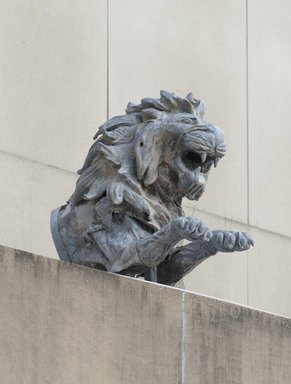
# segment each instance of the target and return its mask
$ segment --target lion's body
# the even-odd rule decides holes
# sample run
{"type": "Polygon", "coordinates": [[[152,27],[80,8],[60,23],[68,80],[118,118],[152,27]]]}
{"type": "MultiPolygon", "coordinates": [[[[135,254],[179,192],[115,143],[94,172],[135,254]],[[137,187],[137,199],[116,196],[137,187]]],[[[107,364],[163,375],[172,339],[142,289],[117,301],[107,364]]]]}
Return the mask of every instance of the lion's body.
{"type": "MultiPolygon", "coordinates": [[[[124,175],[118,172],[122,169],[101,155],[95,165],[94,180],[89,181],[90,186],[80,202],[74,204],[74,199],[79,192],[77,186],[75,194],[71,198],[71,203],[61,208],[58,225],[61,229],[62,236],[67,242],[66,248],[69,253],[67,259],[72,262],[111,271],[113,265],[128,248],[134,252],[134,245],[138,240],[154,233],[178,217],[183,216],[183,209],[170,199],[162,204],[159,195],[151,193],[152,188],[144,188],[135,176],[130,173],[124,175]]],[[[141,273],[148,269],[143,265],[134,267],[134,272],[141,273]]],[[[128,164],[127,170],[134,165],[128,164]]],[[[131,156],[128,161],[133,163],[131,156]]],[[[127,165],[124,160],[123,165],[127,165]]]]}
{"type": "Polygon", "coordinates": [[[225,152],[225,146],[221,129],[203,121],[204,105],[189,94],[184,100],[162,90],[160,99],[143,99],[140,105],[129,104],[126,115],[112,118],[101,127],[95,136],[96,140],[89,151],[73,194],[66,205],[56,210],[52,217],[52,233],[61,258],[72,262],[119,273],[142,274],[156,265],[161,272],[162,282],[172,283],[197,265],[204,259],[217,252],[209,242],[211,234],[207,227],[194,218],[184,218],[181,204],[183,196],[197,201],[205,189],[209,170],[212,164],[216,165],[225,152]],[[184,250],[185,258],[173,263],[174,246],[183,238],[193,241],[191,252],[184,250]],[[169,279],[165,279],[165,274],[170,275],[169,279]],[[180,270],[176,276],[175,268],[180,270]]]}

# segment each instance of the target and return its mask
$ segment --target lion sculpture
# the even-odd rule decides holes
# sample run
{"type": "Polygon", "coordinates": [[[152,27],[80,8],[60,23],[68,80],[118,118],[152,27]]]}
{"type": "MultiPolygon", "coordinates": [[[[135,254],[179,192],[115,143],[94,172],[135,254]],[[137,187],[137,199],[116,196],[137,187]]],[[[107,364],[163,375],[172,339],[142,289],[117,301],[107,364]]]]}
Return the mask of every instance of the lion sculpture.
{"type": "Polygon", "coordinates": [[[129,102],[125,115],[113,117],[101,126],[94,137],[95,141],[90,149],[83,166],[73,194],[66,205],[52,211],[51,224],[53,237],[60,259],[99,269],[131,276],[142,276],[160,283],[173,285],[204,260],[218,252],[230,252],[247,250],[254,243],[250,236],[243,232],[213,230],[195,217],[185,217],[181,205],[183,197],[192,200],[198,200],[204,191],[210,169],[226,154],[223,130],[203,120],[204,104],[189,93],[184,99],[166,91],[160,91],[160,98],[144,98],[138,106],[129,102]],[[183,239],[190,241],[186,246],[176,246],[183,239]]]}

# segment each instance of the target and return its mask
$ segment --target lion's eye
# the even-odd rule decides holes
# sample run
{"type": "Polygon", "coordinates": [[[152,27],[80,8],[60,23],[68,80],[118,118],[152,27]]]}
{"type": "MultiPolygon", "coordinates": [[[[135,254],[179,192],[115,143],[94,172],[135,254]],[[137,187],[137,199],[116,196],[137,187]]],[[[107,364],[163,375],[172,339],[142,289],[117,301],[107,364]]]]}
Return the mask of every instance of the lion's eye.
{"type": "Polygon", "coordinates": [[[182,121],[183,125],[184,124],[194,125],[192,124],[194,123],[192,119],[188,118],[184,118],[182,121]]]}

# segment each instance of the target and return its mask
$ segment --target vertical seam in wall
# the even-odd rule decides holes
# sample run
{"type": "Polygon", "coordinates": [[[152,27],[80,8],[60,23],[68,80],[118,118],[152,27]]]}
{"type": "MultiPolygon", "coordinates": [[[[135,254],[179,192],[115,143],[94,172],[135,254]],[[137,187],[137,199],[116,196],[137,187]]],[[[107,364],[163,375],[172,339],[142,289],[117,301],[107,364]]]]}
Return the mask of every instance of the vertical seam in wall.
{"type": "Polygon", "coordinates": [[[186,313],[185,296],[186,292],[183,292],[182,295],[182,331],[181,350],[181,384],[186,384],[185,378],[186,370],[186,313]]]}
{"type": "MultiPolygon", "coordinates": [[[[248,227],[250,224],[250,171],[249,173],[250,167],[250,161],[249,157],[250,151],[249,144],[250,146],[249,139],[249,44],[248,37],[249,39],[248,30],[248,0],[246,0],[246,119],[247,141],[247,221],[248,227]]],[[[247,253],[247,305],[249,305],[249,253],[247,253]]]]}
{"type": "Polygon", "coordinates": [[[109,118],[109,0],[107,0],[107,60],[106,77],[107,75],[106,82],[106,89],[107,93],[106,98],[106,109],[107,121],[109,118]]]}

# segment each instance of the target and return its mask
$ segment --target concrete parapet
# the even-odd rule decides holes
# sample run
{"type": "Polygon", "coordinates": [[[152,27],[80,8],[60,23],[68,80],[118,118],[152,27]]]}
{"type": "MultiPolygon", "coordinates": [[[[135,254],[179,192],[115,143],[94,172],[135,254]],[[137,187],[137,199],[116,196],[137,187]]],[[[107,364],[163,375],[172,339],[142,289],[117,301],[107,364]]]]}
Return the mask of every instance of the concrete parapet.
{"type": "Polygon", "coordinates": [[[94,270],[0,246],[0,383],[5,384],[162,384],[269,384],[291,383],[291,320],[286,318],[206,297],[201,296],[185,291],[139,280],[94,270]]]}

